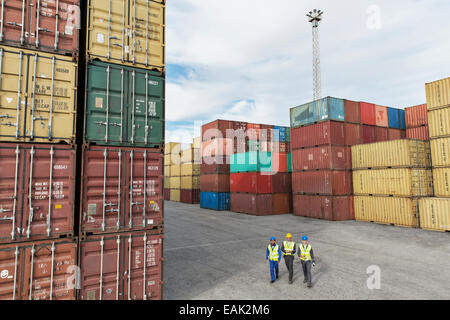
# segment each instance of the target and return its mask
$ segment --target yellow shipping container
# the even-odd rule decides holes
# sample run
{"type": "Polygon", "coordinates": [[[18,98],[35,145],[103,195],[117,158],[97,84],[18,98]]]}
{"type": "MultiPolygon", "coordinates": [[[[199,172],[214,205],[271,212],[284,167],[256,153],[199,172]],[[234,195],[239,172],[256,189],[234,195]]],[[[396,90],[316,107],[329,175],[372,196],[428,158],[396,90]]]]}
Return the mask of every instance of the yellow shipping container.
{"type": "Polygon", "coordinates": [[[180,189],[170,189],[170,201],[173,201],[180,202],[180,189]]]}
{"type": "Polygon", "coordinates": [[[192,163],[194,160],[194,149],[192,148],[191,148],[181,151],[181,163],[192,163]]]}
{"type": "Polygon", "coordinates": [[[170,170],[171,166],[165,165],[164,168],[164,177],[170,177],[170,172],[171,172],[170,170]]]}
{"type": "Polygon", "coordinates": [[[193,148],[195,149],[199,149],[201,148],[201,144],[202,140],[201,137],[197,137],[193,139],[193,148]]]}
{"type": "Polygon", "coordinates": [[[77,64],[69,57],[41,52],[0,46],[0,141],[17,142],[55,143],[62,142],[73,143],[75,138],[76,118],[76,110],[77,64]]]}
{"type": "Polygon", "coordinates": [[[182,177],[181,178],[181,189],[200,189],[200,176],[184,176],[182,177]]]}
{"type": "Polygon", "coordinates": [[[165,154],[164,157],[164,164],[167,165],[173,165],[180,164],[180,156],[177,154],[165,154]]]}
{"type": "Polygon", "coordinates": [[[354,203],[355,219],[359,221],[365,221],[386,224],[392,224],[400,226],[414,227],[418,227],[418,200],[409,198],[382,197],[370,196],[354,196],[354,203]]]}
{"type": "Polygon", "coordinates": [[[171,177],[176,177],[181,175],[181,165],[171,165],[170,174],[171,177]]]}
{"type": "Polygon", "coordinates": [[[141,68],[155,69],[163,73],[165,64],[165,1],[151,1],[143,0],[121,1],[89,0],[87,18],[87,54],[92,59],[99,59],[104,62],[120,64],[141,68]]]}
{"type": "Polygon", "coordinates": [[[430,154],[430,148],[429,143],[425,141],[404,139],[366,144],[352,146],[352,168],[354,169],[397,167],[431,167],[430,154]]]}
{"type": "Polygon", "coordinates": [[[193,176],[200,175],[200,165],[198,164],[187,163],[181,165],[181,176],[193,176]]]}
{"type": "Polygon", "coordinates": [[[429,132],[430,138],[436,138],[441,137],[450,136],[450,108],[444,108],[439,110],[429,111],[428,114],[429,128],[429,132]]]}
{"type": "Polygon", "coordinates": [[[440,167],[445,166],[450,167],[450,138],[442,138],[438,139],[435,139],[430,141],[431,147],[431,151],[432,163],[433,167],[442,166],[440,167]]]}
{"type": "Polygon", "coordinates": [[[181,185],[181,177],[177,176],[179,177],[169,177],[169,184],[171,189],[180,189],[181,185]]]}
{"type": "Polygon", "coordinates": [[[164,180],[164,189],[170,189],[170,177],[165,177],[164,180]]]}
{"type": "Polygon", "coordinates": [[[426,90],[427,106],[428,110],[431,110],[447,106],[450,106],[450,77],[429,83],[425,83],[426,90]]]}
{"type": "Polygon", "coordinates": [[[409,197],[414,196],[432,196],[432,175],[431,170],[427,169],[407,168],[401,168],[399,169],[387,169],[365,170],[357,170],[353,172],[353,179],[354,195],[388,195],[409,197]]]}
{"type": "Polygon", "coordinates": [[[165,144],[164,154],[166,155],[169,154],[175,155],[179,155],[181,151],[181,144],[179,143],[174,142],[170,142],[165,144]]]}
{"type": "Polygon", "coordinates": [[[450,197],[450,168],[434,168],[433,171],[434,193],[435,196],[440,197],[450,197]]]}
{"type": "Polygon", "coordinates": [[[201,149],[194,149],[194,161],[192,161],[196,164],[201,164],[201,149]]]}
{"type": "Polygon", "coordinates": [[[423,198],[419,200],[420,224],[420,228],[424,229],[442,231],[450,231],[450,199],[440,198],[423,198]]]}

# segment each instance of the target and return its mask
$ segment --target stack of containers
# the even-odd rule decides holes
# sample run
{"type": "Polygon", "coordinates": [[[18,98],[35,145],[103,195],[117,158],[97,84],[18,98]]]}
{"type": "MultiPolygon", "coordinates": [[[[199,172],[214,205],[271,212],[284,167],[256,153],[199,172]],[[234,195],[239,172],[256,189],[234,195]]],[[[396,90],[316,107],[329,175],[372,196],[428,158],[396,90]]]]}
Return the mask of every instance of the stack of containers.
{"type": "Polygon", "coordinates": [[[78,242],[75,232],[75,189],[76,147],[75,142],[77,103],[80,4],[79,0],[67,0],[39,2],[28,0],[1,1],[0,42],[0,177],[2,183],[2,196],[0,200],[0,299],[17,300],[72,300],[76,298],[76,290],[68,284],[77,261],[78,242]]]}
{"type": "Polygon", "coordinates": [[[162,298],[163,222],[164,113],[165,97],[165,1],[128,0],[120,1],[88,0],[86,4],[87,9],[85,115],[82,154],[81,208],[79,225],[80,245],[78,264],[81,270],[79,300],[141,300],[162,298]]]}
{"type": "Polygon", "coordinates": [[[427,105],[425,104],[415,106],[406,108],[405,107],[406,127],[406,138],[411,139],[415,139],[427,141],[429,140],[428,116],[427,111],[427,105]]]}
{"type": "Polygon", "coordinates": [[[190,145],[188,149],[181,151],[181,182],[180,201],[184,203],[195,204],[200,204],[200,160],[198,156],[199,152],[200,138],[196,138],[190,145]]]}
{"type": "Polygon", "coordinates": [[[426,229],[442,231],[450,231],[450,132],[450,78],[446,78],[426,84],[426,91],[431,152],[433,171],[434,193],[435,198],[429,198],[421,199],[419,204],[421,213],[421,228],[426,229]]]}
{"type": "Polygon", "coordinates": [[[420,140],[401,139],[399,140],[352,146],[354,202],[356,220],[410,227],[419,227],[419,221],[418,198],[432,196],[432,179],[429,142],[420,140]]]}
{"type": "Polygon", "coordinates": [[[180,176],[181,172],[181,144],[176,142],[172,142],[165,144],[164,153],[165,151],[164,160],[164,200],[180,201],[180,194],[181,180],[180,176]]]}

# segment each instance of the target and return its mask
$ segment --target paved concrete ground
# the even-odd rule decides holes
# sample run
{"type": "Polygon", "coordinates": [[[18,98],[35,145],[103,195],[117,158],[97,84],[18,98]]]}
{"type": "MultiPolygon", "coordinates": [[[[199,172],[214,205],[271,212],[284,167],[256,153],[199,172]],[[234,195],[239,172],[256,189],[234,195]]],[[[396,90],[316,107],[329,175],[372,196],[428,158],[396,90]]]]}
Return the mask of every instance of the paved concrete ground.
{"type": "Polygon", "coordinates": [[[202,209],[197,205],[190,205],[165,201],[165,284],[164,299],[306,299],[450,299],[450,233],[444,233],[352,221],[342,222],[330,222],[287,215],[258,217],[229,212],[219,212],[202,209]],[[271,235],[275,236],[280,244],[287,232],[292,232],[297,241],[300,234],[306,233],[310,238],[316,257],[317,265],[312,274],[314,287],[309,289],[303,284],[300,264],[295,262],[294,284],[290,285],[283,258],[280,265],[280,280],[270,285],[269,267],[265,260],[265,251],[271,235]],[[368,290],[366,269],[372,265],[380,266],[381,274],[381,288],[377,290],[368,290]]]}

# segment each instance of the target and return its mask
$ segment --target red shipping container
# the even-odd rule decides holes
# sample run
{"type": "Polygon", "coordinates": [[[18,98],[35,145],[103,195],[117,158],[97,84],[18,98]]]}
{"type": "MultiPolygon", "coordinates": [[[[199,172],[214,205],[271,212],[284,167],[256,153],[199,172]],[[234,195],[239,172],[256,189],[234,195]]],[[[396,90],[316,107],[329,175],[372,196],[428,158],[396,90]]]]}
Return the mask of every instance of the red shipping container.
{"type": "Polygon", "coordinates": [[[200,202],[200,190],[196,189],[181,189],[180,192],[180,202],[184,203],[193,204],[199,204],[200,202]]]}
{"type": "Polygon", "coordinates": [[[406,135],[406,134],[405,130],[397,129],[393,129],[389,128],[388,131],[388,140],[392,141],[393,140],[404,139],[406,135]]]}
{"type": "Polygon", "coordinates": [[[290,151],[290,143],[288,142],[271,142],[270,145],[269,152],[276,152],[289,153],[290,151]]]}
{"type": "Polygon", "coordinates": [[[354,220],[354,211],[353,196],[321,196],[299,195],[293,195],[293,211],[294,215],[326,220],[335,221],[354,220]]]}
{"type": "Polygon", "coordinates": [[[2,196],[0,200],[0,243],[16,241],[27,241],[51,238],[74,236],[75,168],[75,150],[70,146],[63,145],[29,144],[14,144],[0,143],[0,150],[1,163],[0,168],[0,181],[2,181],[2,196]]]}
{"type": "Polygon", "coordinates": [[[151,228],[162,224],[163,220],[163,156],[158,149],[88,146],[83,149],[83,168],[81,192],[80,225],[80,234],[91,233],[100,233],[130,230],[137,230],[151,228]]]}
{"type": "Polygon", "coordinates": [[[170,189],[164,189],[164,200],[170,201],[170,189]]]}
{"type": "Polygon", "coordinates": [[[348,100],[344,100],[345,116],[345,120],[347,123],[351,123],[360,124],[361,122],[360,110],[360,106],[359,102],[352,101],[348,100]]]}
{"type": "Polygon", "coordinates": [[[291,129],[291,151],[297,149],[307,147],[317,146],[329,144],[336,145],[345,145],[345,124],[341,122],[329,121],[315,124],[308,126],[291,129]]]}
{"type": "Polygon", "coordinates": [[[384,127],[375,127],[375,132],[376,142],[388,141],[388,128],[384,127]]]}
{"type": "Polygon", "coordinates": [[[248,124],[247,122],[233,121],[232,120],[232,125],[234,130],[236,131],[238,130],[242,130],[244,134],[247,132],[248,124]]]}
{"type": "Polygon", "coordinates": [[[72,283],[76,272],[78,247],[76,239],[60,239],[58,240],[47,240],[0,245],[0,268],[1,272],[0,283],[0,300],[76,300],[76,288],[70,288],[67,284],[72,283]]]}
{"type": "Polygon", "coordinates": [[[375,127],[373,126],[362,125],[363,139],[363,144],[366,144],[376,142],[375,127]]]}
{"type": "Polygon", "coordinates": [[[216,156],[214,157],[206,157],[202,158],[202,163],[200,167],[200,172],[203,176],[203,174],[225,173],[230,173],[230,156],[216,156]]]}
{"type": "Polygon", "coordinates": [[[275,174],[271,176],[272,178],[272,192],[273,194],[278,193],[291,193],[292,191],[292,181],[291,177],[292,177],[290,172],[282,173],[281,172],[275,174]]]}
{"type": "Polygon", "coordinates": [[[210,174],[206,175],[200,175],[200,190],[203,191],[220,193],[225,192],[225,193],[230,192],[230,175],[228,174],[210,174]]]}
{"type": "Polygon", "coordinates": [[[273,152],[271,153],[272,157],[272,170],[274,173],[283,172],[288,172],[287,159],[288,155],[287,153],[279,152],[273,152]]]}
{"type": "Polygon", "coordinates": [[[361,121],[363,124],[370,125],[376,125],[375,106],[374,104],[364,102],[360,102],[360,113],[361,121]]]}
{"type": "Polygon", "coordinates": [[[272,141],[273,133],[273,125],[268,125],[260,124],[260,128],[259,139],[261,141],[265,141],[270,142],[272,141]]]}
{"type": "Polygon", "coordinates": [[[343,146],[321,146],[319,147],[314,147],[310,148],[293,150],[292,155],[292,170],[296,171],[322,169],[352,169],[351,158],[351,148],[343,146]]]}
{"type": "Polygon", "coordinates": [[[248,123],[247,126],[247,135],[249,140],[259,140],[260,132],[260,125],[258,124],[248,123]]]}
{"type": "Polygon", "coordinates": [[[345,126],[345,145],[350,146],[361,144],[364,142],[363,139],[363,129],[362,125],[358,124],[346,123],[345,126]]]}
{"type": "Polygon", "coordinates": [[[388,108],[383,106],[375,105],[376,121],[376,126],[387,127],[389,126],[388,115],[388,108]]]}
{"type": "Polygon", "coordinates": [[[317,171],[292,172],[292,189],[293,193],[308,194],[312,195],[316,194],[327,195],[352,195],[352,175],[351,171],[317,170],[317,171]]]}
{"type": "Polygon", "coordinates": [[[428,124],[427,104],[423,104],[421,105],[405,108],[405,112],[406,128],[413,128],[428,125],[428,124]]]}
{"type": "Polygon", "coordinates": [[[241,173],[230,173],[230,192],[241,193],[268,194],[272,193],[272,175],[263,174],[256,172],[245,172],[241,173]]]}
{"type": "Polygon", "coordinates": [[[202,126],[202,141],[207,141],[211,139],[212,138],[226,138],[227,136],[227,130],[233,130],[233,124],[231,121],[225,120],[216,120],[214,121],[206,124],[202,126]]]}
{"type": "Polygon", "coordinates": [[[255,215],[271,215],[273,212],[273,203],[271,194],[260,194],[238,193],[230,193],[230,211],[255,215]]]}
{"type": "Polygon", "coordinates": [[[292,213],[292,194],[290,193],[277,193],[272,195],[273,207],[273,214],[283,214],[292,213]]]}
{"type": "Polygon", "coordinates": [[[80,241],[79,264],[81,271],[81,279],[80,300],[162,300],[163,294],[162,262],[163,258],[163,235],[155,232],[156,231],[121,233],[90,236],[80,241]]]}
{"type": "Polygon", "coordinates": [[[428,125],[420,127],[406,129],[406,138],[411,139],[422,140],[426,141],[430,140],[429,137],[429,129],[428,125]]]}
{"type": "Polygon", "coordinates": [[[214,139],[207,141],[203,141],[201,147],[201,157],[213,157],[217,155],[219,156],[224,155],[230,155],[237,152],[237,144],[235,145],[232,139],[216,138],[218,139],[214,139]]]}

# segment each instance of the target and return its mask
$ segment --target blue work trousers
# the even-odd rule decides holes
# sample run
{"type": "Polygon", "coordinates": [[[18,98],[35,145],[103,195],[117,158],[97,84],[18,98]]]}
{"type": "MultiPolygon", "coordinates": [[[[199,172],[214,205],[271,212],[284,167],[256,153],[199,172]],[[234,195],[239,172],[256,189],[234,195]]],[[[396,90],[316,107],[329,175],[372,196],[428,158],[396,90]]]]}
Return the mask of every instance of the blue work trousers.
{"type": "Polygon", "coordinates": [[[270,272],[271,276],[271,280],[274,281],[279,274],[279,262],[277,261],[273,261],[269,260],[270,272]]]}

